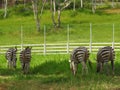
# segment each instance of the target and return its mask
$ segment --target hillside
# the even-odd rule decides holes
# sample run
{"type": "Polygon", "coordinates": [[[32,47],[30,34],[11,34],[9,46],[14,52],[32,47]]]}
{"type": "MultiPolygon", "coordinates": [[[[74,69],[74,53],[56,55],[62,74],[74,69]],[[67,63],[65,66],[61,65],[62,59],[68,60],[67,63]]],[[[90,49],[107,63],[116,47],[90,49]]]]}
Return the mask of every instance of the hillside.
{"type": "Polygon", "coordinates": [[[70,10],[66,10],[61,13],[61,24],[62,22],[61,28],[54,28],[52,24],[51,16],[50,11],[44,11],[44,12],[41,19],[41,31],[39,32],[36,31],[36,26],[35,21],[33,15],[24,16],[20,15],[13,15],[5,19],[1,19],[0,22],[0,44],[4,45],[13,44],[20,44],[21,34],[21,27],[22,25],[23,35],[23,42],[26,43],[43,43],[44,34],[43,33],[44,29],[44,25],[45,25],[47,30],[46,31],[47,38],[46,38],[48,43],[51,42],[66,42],[66,36],[68,23],[70,27],[70,41],[73,42],[88,42],[89,40],[90,27],[90,23],[92,24],[93,36],[93,41],[96,42],[111,42],[112,36],[112,28],[114,23],[115,25],[115,41],[118,42],[119,42],[119,25],[120,19],[119,14],[116,14],[113,10],[111,11],[115,13],[110,14],[107,12],[112,12],[109,10],[105,10],[96,12],[96,14],[90,13],[92,12],[88,9],[85,9],[81,10],[75,10],[77,11],[70,10]],[[99,32],[101,33],[100,36],[98,32],[99,32]],[[106,38],[106,33],[108,33],[106,38]],[[102,33],[103,36],[101,36],[102,33]],[[56,37],[58,38],[53,38],[56,37]],[[105,33],[103,32],[107,32],[105,33]],[[4,41],[3,39],[4,37],[4,41]],[[9,42],[10,41],[12,42],[9,42]]]}

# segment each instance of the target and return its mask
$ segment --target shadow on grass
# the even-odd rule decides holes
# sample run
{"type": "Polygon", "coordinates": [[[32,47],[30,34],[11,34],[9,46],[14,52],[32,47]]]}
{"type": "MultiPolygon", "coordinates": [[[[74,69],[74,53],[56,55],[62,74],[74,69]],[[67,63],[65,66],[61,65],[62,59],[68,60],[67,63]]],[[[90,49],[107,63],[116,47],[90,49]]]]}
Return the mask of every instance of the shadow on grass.
{"type": "MultiPolygon", "coordinates": [[[[31,68],[29,74],[25,75],[22,74],[20,69],[19,68],[15,70],[3,69],[1,67],[0,71],[0,75],[3,76],[14,76],[13,78],[16,80],[39,80],[40,83],[48,83],[46,84],[55,83],[69,83],[67,84],[75,83],[73,84],[77,85],[84,82],[99,82],[101,83],[105,81],[105,82],[109,81],[110,82],[115,82],[114,79],[115,78],[111,75],[107,76],[105,71],[104,72],[103,74],[97,74],[96,71],[96,63],[92,63],[93,69],[91,70],[88,65],[87,63],[89,73],[86,75],[82,75],[81,69],[82,71],[82,65],[80,64],[79,63],[78,70],[76,77],[71,74],[73,73],[71,73],[68,60],[64,60],[59,62],[53,61],[47,61],[43,63],[31,68]]],[[[119,63],[115,63],[115,76],[120,76],[120,71],[119,73],[120,67],[119,69],[120,64],[119,63]]],[[[111,70],[111,65],[110,68],[111,70]]]]}
{"type": "Polygon", "coordinates": [[[0,75],[3,76],[7,76],[16,75],[21,73],[20,69],[13,69],[15,70],[5,68],[1,68],[0,71],[0,75]]]}
{"type": "Polygon", "coordinates": [[[58,62],[54,61],[47,61],[44,63],[34,67],[31,69],[31,74],[37,74],[38,73],[44,75],[50,75],[54,74],[55,75],[63,73],[61,74],[66,73],[69,71],[69,62],[65,60],[63,61],[58,62]]]}

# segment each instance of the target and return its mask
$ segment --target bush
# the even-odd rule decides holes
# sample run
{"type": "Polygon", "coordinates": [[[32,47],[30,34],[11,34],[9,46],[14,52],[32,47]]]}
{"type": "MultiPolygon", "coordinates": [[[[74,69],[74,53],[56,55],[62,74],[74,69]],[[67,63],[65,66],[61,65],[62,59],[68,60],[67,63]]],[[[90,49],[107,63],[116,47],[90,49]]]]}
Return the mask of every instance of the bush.
{"type": "Polygon", "coordinates": [[[14,12],[14,14],[18,15],[27,16],[31,15],[33,13],[31,7],[28,5],[27,4],[24,8],[24,5],[20,4],[22,5],[18,5],[14,6],[12,10],[10,10],[14,12]]]}

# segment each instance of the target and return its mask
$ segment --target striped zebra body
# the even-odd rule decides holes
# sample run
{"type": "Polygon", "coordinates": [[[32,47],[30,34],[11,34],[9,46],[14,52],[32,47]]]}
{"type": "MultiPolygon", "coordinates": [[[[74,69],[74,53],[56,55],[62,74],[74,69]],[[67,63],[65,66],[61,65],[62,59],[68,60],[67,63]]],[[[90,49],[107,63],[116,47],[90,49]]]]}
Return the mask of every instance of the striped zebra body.
{"type": "Polygon", "coordinates": [[[5,56],[6,59],[8,64],[7,63],[8,68],[16,68],[17,55],[16,57],[17,48],[16,47],[14,48],[9,48],[6,53],[5,56]]]}
{"type": "Polygon", "coordinates": [[[103,68],[104,63],[108,64],[109,61],[111,61],[111,63],[113,74],[114,72],[114,62],[115,56],[115,52],[113,48],[109,46],[105,46],[107,47],[100,48],[97,54],[97,72],[101,72],[103,68]]]}
{"type": "Polygon", "coordinates": [[[20,60],[22,68],[24,74],[28,73],[30,65],[31,57],[31,48],[30,47],[26,47],[23,51],[20,52],[20,60]]]}
{"type": "Polygon", "coordinates": [[[70,67],[74,75],[76,74],[78,65],[80,62],[82,65],[82,74],[84,70],[86,73],[88,72],[86,64],[87,60],[91,61],[89,59],[89,50],[88,52],[87,48],[83,47],[79,47],[75,49],[74,49],[72,53],[71,52],[70,61],[70,67]]]}

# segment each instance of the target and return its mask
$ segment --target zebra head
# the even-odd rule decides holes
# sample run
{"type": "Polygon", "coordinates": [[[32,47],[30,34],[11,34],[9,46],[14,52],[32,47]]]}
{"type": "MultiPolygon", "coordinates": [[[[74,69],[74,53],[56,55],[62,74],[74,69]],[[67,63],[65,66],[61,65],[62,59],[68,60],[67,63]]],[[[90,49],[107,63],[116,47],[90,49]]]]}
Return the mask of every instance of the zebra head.
{"type": "Polygon", "coordinates": [[[70,67],[70,68],[73,74],[76,75],[77,69],[78,64],[74,62],[72,54],[71,53],[70,61],[69,59],[70,67]]]}
{"type": "MultiPolygon", "coordinates": [[[[71,61],[70,64],[70,68],[73,74],[76,75],[77,69],[78,64],[73,61],[71,61]]],[[[69,61],[70,61],[70,60],[69,59],[69,61]]]]}
{"type": "Polygon", "coordinates": [[[25,51],[31,51],[32,47],[27,46],[25,49],[25,51]]]}

